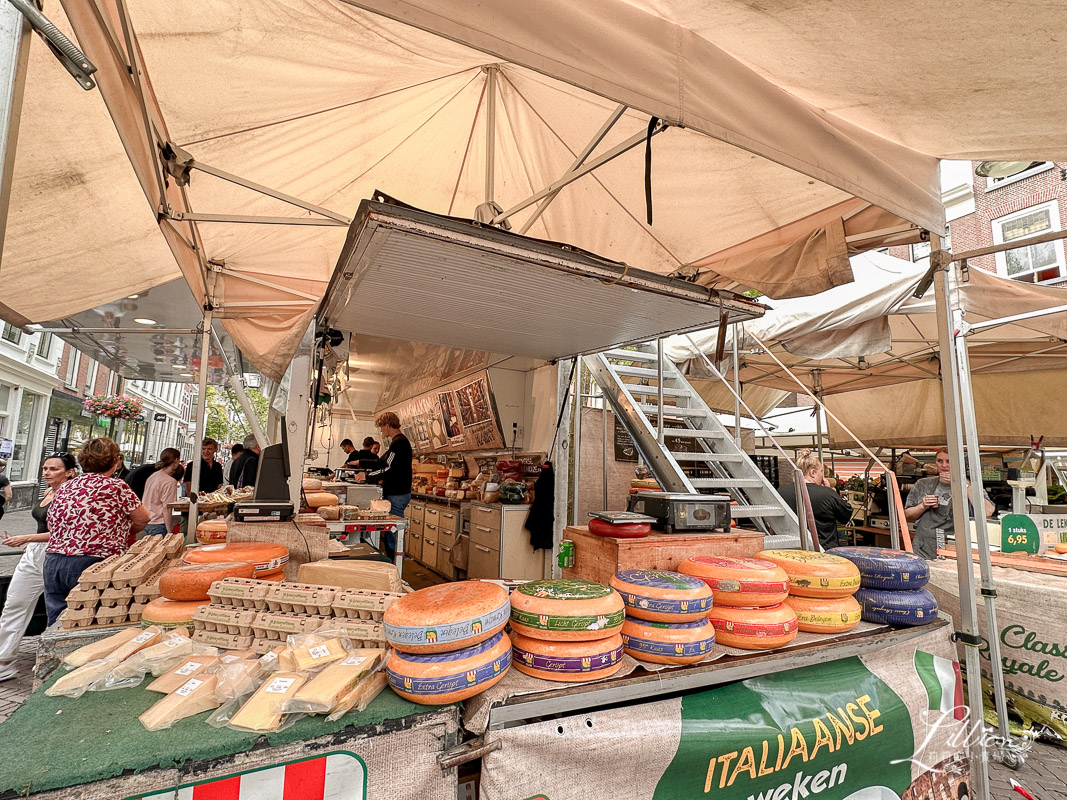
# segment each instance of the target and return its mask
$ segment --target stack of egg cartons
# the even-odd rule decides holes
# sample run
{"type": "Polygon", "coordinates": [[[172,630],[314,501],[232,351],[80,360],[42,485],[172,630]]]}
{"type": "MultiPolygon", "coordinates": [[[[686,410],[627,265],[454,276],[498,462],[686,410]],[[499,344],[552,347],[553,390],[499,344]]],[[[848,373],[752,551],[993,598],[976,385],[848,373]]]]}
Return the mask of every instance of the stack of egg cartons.
{"type": "Polygon", "coordinates": [[[785,549],[761,551],[756,557],[770,561],[783,568],[789,578],[789,597],[784,601],[797,615],[799,631],[815,633],[842,633],[852,630],[861,620],[861,607],[853,596],[860,587],[860,572],[851,561],[830,553],[814,551],[785,549]]]}
{"type": "Polygon", "coordinates": [[[711,588],[699,578],[672,571],[631,569],[618,572],[611,580],[611,586],[619,592],[625,605],[626,617],[621,633],[625,652],[638,660],[671,665],[695,663],[709,656],[715,641],[715,631],[707,617],[712,608],[713,601],[711,588]]]}
{"type": "Polygon", "coordinates": [[[868,622],[896,626],[915,626],[928,624],[938,617],[937,600],[925,587],[929,579],[928,563],[918,555],[899,550],[858,546],[835,548],[833,553],[850,561],[857,567],[861,577],[861,587],[854,595],[862,607],[862,618],[868,622]]]}
{"type": "Polygon", "coordinates": [[[518,586],[511,596],[511,619],[514,666],[527,675],[554,681],[577,682],[594,680],[612,675],[621,667],[623,644],[621,633],[624,621],[624,603],[619,593],[609,586],[593,581],[565,579],[532,581],[518,586]]]}

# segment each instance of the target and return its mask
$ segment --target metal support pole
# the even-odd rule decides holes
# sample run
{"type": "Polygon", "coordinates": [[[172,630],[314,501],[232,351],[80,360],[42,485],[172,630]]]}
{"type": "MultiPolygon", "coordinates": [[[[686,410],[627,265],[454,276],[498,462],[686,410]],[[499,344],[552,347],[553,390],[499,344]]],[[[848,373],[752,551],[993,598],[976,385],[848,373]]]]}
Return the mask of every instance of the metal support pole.
{"type": "MultiPolygon", "coordinates": [[[[314,323],[307,329],[290,366],[286,400],[286,413],[284,421],[288,451],[287,455],[290,468],[290,477],[288,483],[290,498],[295,508],[299,508],[304,458],[306,453],[305,440],[300,432],[312,429],[309,423],[311,368],[314,333],[314,323]]],[[[401,542],[398,536],[396,552],[401,553],[401,542]]]]}
{"type": "Polygon", "coordinates": [[[579,525],[580,478],[581,466],[580,462],[581,454],[581,416],[582,408],[581,393],[583,369],[583,358],[579,353],[575,370],[574,398],[573,459],[573,473],[572,480],[573,502],[571,510],[571,525],[579,525]]]}
{"type": "Polygon", "coordinates": [[[817,450],[819,461],[822,462],[824,457],[823,452],[822,405],[821,376],[818,370],[813,370],[813,393],[818,401],[815,408],[816,416],[817,442],[817,450]]]}
{"type": "Polygon", "coordinates": [[[484,202],[488,204],[494,202],[495,184],[495,143],[496,113],[496,83],[498,67],[494,66],[486,67],[487,79],[486,99],[487,103],[486,130],[486,152],[484,202]]]}
{"type": "Polygon", "coordinates": [[[556,364],[556,389],[554,409],[560,428],[556,433],[555,444],[548,456],[553,464],[554,482],[553,533],[553,548],[545,554],[546,561],[544,574],[556,578],[561,578],[561,570],[556,557],[568,518],[568,502],[570,491],[570,470],[568,454],[570,435],[570,422],[569,415],[563,411],[570,400],[571,361],[563,361],[556,364]]]}
{"type": "MultiPolygon", "coordinates": [[[[211,329],[213,313],[210,308],[204,311],[203,320],[203,328],[201,334],[200,365],[198,385],[198,401],[196,427],[197,437],[201,442],[206,437],[207,401],[206,397],[210,350],[211,329]]],[[[196,500],[199,489],[202,466],[202,457],[198,445],[194,442],[193,468],[190,483],[189,521],[186,536],[187,542],[196,542],[195,538],[198,520],[198,509],[196,500]]]]}
{"type": "Polygon", "coordinates": [[[4,3],[0,9],[0,249],[3,243],[6,227],[12,178],[25,83],[26,69],[30,43],[30,26],[20,12],[9,3],[4,3]]]}
{"type": "MultiPolygon", "coordinates": [[[[977,611],[974,593],[972,566],[969,554],[969,529],[963,467],[962,427],[958,414],[958,394],[956,357],[952,339],[954,320],[951,307],[951,287],[949,272],[943,268],[938,270],[934,280],[936,313],[941,361],[941,377],[947,440],[950,453],[953,518],[957,549],[957,566],[960,606],[959,634],[964,641],[970,733],[968,738],[971,762],[972,796],[980,800],[990,800],[987,754],[984,743],[984,716],[979,649],[981,640],[978,634],[977,611]],[[960,542],[966,544],[961,552],[960,542]]],[[[931,236],[932,250],[940,250],[939,236],[931,236]]]]}
{"type": "Polygon", "coordinates": [[[245,390],[242,377],[238,375],[232,375],[229,380],[230,386],[237,398],[251,431],[261,448],[266,447],[269,443],[260,425],[258,417],[252,407],[245,390]]]}
{"type": "Polygon", "coordinates": [[[608,426],[607,422],[609,410],[608,405],[605,401],[601,410],[602,422],[602,492],[603,506],[604,510],[608,510],[608,478],[607,474],[608,464],[608,426]]]}
{"type": "Polygon", "coordinates": [[[739,449],[741,448],[740,404],[741,388],[739,374],[738,329],[736,323],[731,332],[732,344],[732,375],[734,390],[734,416],[735,420],[734,427],[734,434],[735,442],[739,449]]]}
{"type": "Polygon", "coordinates": [[[662,339],[657,339],[656,343],[657,365],[657,438],[661,448],[664,444],[663,383],[663,350],[662,339]]]}

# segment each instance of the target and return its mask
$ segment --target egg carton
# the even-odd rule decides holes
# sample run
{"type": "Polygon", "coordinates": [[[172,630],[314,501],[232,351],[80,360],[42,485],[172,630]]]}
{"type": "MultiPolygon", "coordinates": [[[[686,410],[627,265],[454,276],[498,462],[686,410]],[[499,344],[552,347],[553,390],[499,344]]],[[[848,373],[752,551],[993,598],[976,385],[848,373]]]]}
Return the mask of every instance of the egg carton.
{"type": "Polygon", "coordinates": [[[150,575],[141,583],[133,587],[133,602],[144,604],[160,597],[159,578],[170,567],[168,563],[160,566],[157,570],[150,575]]]}
{"type": "Polygon", "coordinates": [[[63,629],[74,629],[92,626],[95,622],[96,610],[96,606],[74,609],[69,607],[62,612],[60,616],[60,627],[63,629]]]}
{"type": "Polygon", "coordinates": [[[390,604],[404,595],[400,594],[370,590],[348,589],[338,591],[332,606],[333,613],[336,617],[365,620],[373,620],[380,621],[390,604]]]}
{"type": "Polygon", "coordinates": [[[95,617],[96,624],[105,625],[117,624],[125,621],[128,617],[128,604],[123,604],[109,607],[107,606],[102,606],[97,609],[95,617]]]}
{"type": "Polygon", "coordinates": [[[86,568],[81,574],[78,581],[78,586],[82,588],[89,588],[104,589],[110,585],[112,576],[123,556],[111,556],[86,568]]]}
{"type": "Polygon", "coordinates": [[[289,635],[314,632],[321,627],[333,621],[331,617],[308,615],[302,615],[279,612],[259,611],[253,621],[253,634],[257,638],[285,641],[289,635]]]}
{"type": "Polygon", "coordinates": [[[140,622],[141,620],[143,610],[147,603],[132,602],[129,607],[128,616],[130,622],[140,622]]]}
{"type": "Polygon", "coordinates": [[[99,596],[99,605],[102,607],[115,607],[119,606],[128,607],[131,603],[133,591],[131,587],[118,588],[111,586],[101,592],[99,596]]]}
{"type": "Polygon", "coordinates": [[[202,644],[229,650],[243,650],[252,648],[253,636],[227,633],[202,629],[197,629],[192,632],[192,640],[202,644]]]}
{"type": "Polygon", "coordinates": [[[196,630],[206,630],[244,636],[252,636],[252,625],[256,614],[255,610],[218,605],[205,605],[199,607],[194,611],[193,620],[196,630]]]}
{"type": "Polygon", "coordinates": [[[67,597],[67,608],[76,610],[83,609],[95,609],[99,603],[101,591],[95,588],[83,588],[80,584],[71,590],[67,597]]]}
{"type": "Polygon", "coordinates": [[[161,548],[165,555],[169,559],[176,560],[180,558],[185,549],[185,539],[183,534],[179,533],[172,533],[161,537],[162,541],[161,548]]]}
{"type": "Polygon", "coordinates": [[[278,640],[273,640],[265,638],[254,638],[251,648],[255,655],[261,656],[271,652],[284,650],[284,646],[280,646],[278,640]]]}
{"type": "Polygon", "coordinates": [[[375,646],[386,643],[385,629],[382,623],[369,620],[361,620],[342,618],[334,618],[327,624],[322,625],[319,632],[328,631],[337,633],[351,640],[358,646],[375,646]]]}
{"type": "Polygon", "coordinates": [[[296,583],[279,583],[269,588],[265,597],[267,609],[273,612],[277,611],[301,614],[311,614],[329,617],[336,596],[339,591],[338,587],[296,583]]]}
{"type": "Polygon", "coordinates": [[[127,554],[138,554],[152,550],[158,544],[161,537],[155,536],[146,536],[138,540],[127,549],[127,554]]]}
{"type": "Polygon", "coordinates": [[[166,558],[162,551],[150,550],[132,556],[128,556],[125,562],[117,565],[111,576],[111,584],[117,588],[125,588],[140,584],[157,571],[166,558]]]}
{"type": "Polygon", "coordinates": [[[208,595],[214,605],[225,605],[263,610],[267,607],[267,594],[269,589],[275,586],[275,582],[246,578],[236,578],[232,577],[213,582],[208,591],[208,595]]]}

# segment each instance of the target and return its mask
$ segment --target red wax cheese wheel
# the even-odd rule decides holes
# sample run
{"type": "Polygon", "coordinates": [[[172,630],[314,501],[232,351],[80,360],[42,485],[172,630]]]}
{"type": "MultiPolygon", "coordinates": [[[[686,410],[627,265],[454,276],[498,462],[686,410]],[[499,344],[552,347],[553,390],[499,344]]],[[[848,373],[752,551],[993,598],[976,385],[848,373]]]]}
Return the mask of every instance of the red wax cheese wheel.
{"type": "Polygon", "coordinates": [[[170,600],[161,597],[149,602],[142,611],[141,626],[145,628],[154,625],[165,630],[183,626],[191,629],[193,625],[192,617],[197,608],[203,605],[207,605],[210,601],[178,601],[170,600]]]}
{"type": "Polygon", "coordinates": [[[788,575],[781,567],[768,560],[756,558],[738,558],[722,556],[696,556],[685,559],[678,567],[678,572],[702,578],[713,591],[714,606],[749,607],[763,607],[777,605],[788,596],[789,585],[788,575]]]}
{"type": "Polygon", "coordinates": [[[815,598],[790,596],[785,602],[796,614],[800,631],[816,633],[843,633],[853,629],[861,620],[862,607],[853,596],[841,598],[815,598]]]}
{"type": "Polygon", "coordinates": [[[694,621],[704,618],[712,606],[712,590],[701,578],[676,572],[657,570],[625,570],[617,573],[610,579],[610,585],[619,592],[626,607],[626,614],[631,617],[660,622],[677,622],[694,621]]]}
{"type": "Polygon", "coordinates": [[[257,542],[247,543],[231,543],[207,545],[200,547],[187,549],[183,555],[183,564],[203,564],[238,561],[253,564],[258,579],[284,570],[289,558],[289,549],[281,544],[257,542]]]}
{"type": "Polygon", "coordinates": [[[497,683],[507,671],[512,660],[511,641],[507,635],[501,631],[487,640],[466,648],[450,652],[417,654],[394,651],[389,656],[385,666],[387,680],[391,688],[400,696],[413,702],[426,705],[443,705],[461,701],[480,693],[497,683]]]}
{"type": "Polygon", "coordinates": [[[689,622],[675,623],[654,622],[627,617],[622,629],[622,636],[625,652],[638,660],[667,664],[686,664],[699,662],[709,655],[715,642],[715,629],[706,619],[689,622]]]}
{"type": "Polygon", "coordinates": [[[199,523],[196,532],[196,538],[200,543],[205,544],[221,543],[226,541],[228,528],[226,520],[211,520],[199,523]]]}
{"type": "Polygon", "coordinates": [[[511,595],[511,625],[514,632],[521,635],[552,641],[588,641],[610,637],[620,631],[624,620],[624,603],[618,592],[606,585],[592,581],[564,579],[533,581],[518,586],[511,595]]]}
{"type": "Polygon", "coordinates": [[[783,603],[769,608],[715,607],[709,614],[709,619],[715,630],[717,642],[722,645],[747,650],[766,650],[784,646],[792,641],[798,633],[797,614],[787,605],[783,603]]]}
{"type": "Polygon", "coordinates": [[[552,681],[565,682],[581,682],[595,680],[613,675],[622,666],[623,642],[621,635],[615,634],[603,639],[587,641],[555,642],[513,634],[513,666],[525,674],[552,681]]]}
{"type": "Polygon", "coordinates": [[[168,600],[181,601],[208,601],[208,590],[212,582],[229,577],[244,578],[255,578],[255,566],[246,562],[221,562],[212,564],[196,564],[170,568],[160,575],[159,586],[161,595],[168,600]]]}
{"type": "Polygon", "coordinates": [[[831,598],[851,597],[860,587],[861,577],[858,567],[847,559],[824,552],[782,549],[778,550],[766,550],[757,554],[757,558],[768,560],[780,566],[789,576],[789,594],[802,597],[831,598]]]}
{"type": "Polygon", "coordinates": [[[463,581],[433,586],[410,593],[393,602],[384,613],[385,638],[397,650],[415,653],[438,653],[459,650],[489,639],[506,626],[510,609],[507,590],[495,584],[481,581],[463,581]]]}
{"type": "Polygon", "coordinates": [[[649,535],[651,531],[650,523],[627,523],[613,524],[597,518],[591,518],[588,525],[589,532],[597,535],[618,538],[641,538],[649,535]]]}

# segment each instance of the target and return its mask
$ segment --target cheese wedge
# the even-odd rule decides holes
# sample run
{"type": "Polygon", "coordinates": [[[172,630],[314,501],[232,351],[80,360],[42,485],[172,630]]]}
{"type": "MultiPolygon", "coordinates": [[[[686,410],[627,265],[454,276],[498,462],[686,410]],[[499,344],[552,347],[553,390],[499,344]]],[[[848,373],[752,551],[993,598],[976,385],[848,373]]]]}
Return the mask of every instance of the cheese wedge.
{"type": "Polygon", "coordinates": [[[327,719],[332,722],[352,710],[360,712],[366,709],[373,700],[387,686],[387,676],[385,672],[380,670],[360,681],[357,686],[341,699],[331,711],[327,719]]]}
{"type": "Polygon", "coordinates": [[[156,626],[151,626],[143,629],[140,633],[118,647],[108,655],[108,659],[119,662],[144,649],[159,643],[163,633],[162,629],[156,626]]]}
{"type": "Polygon", "coordinates": [[[220,664],[220,659],[216,656],[189,656],[160,676],[145,688],[149,691],[169,694],[181,686],[192,677],[197,675],[208,667],[220,664]]]}
{"type": "Polygon", "coordinates": [[[92,661],[73,670],[60,678],[44,692],[48,696],[60,696],[79,697],[95,682],[102,679],[120,662],[115,659],[109,658],[92,661]]]}
{"type": "Polygon", "coordinates": [[[215,675],[204,674],[189,679],[177,689],[160,700],[138,717],[140,721],[148,731],[156,731],[170,727],[174,722],[199,713],[217,708],[220,704],[215,693],[217,679],[215,675]]]}
{"type": "Polygon", "coordinates": [[[292,648],[291,657],[298,670],[314,670],[327,664],[343,659],[348,655],[339,638],[331,638],[316,644],[292,648]]]}
{"type": "Polygon", "coordinates": [[[287,712],[325,713],[330,711],[364,679],[366,675],[378,666],[385,654],[385,649],[367,649],[354,650],[341,660],[330,664],[301,688],[286,707],[287,712]]]}
{"type": "Polygon", "coordinates": [[[142,632],[139,627],[131,627],[123,630],[111,636],[84,646],[66,655],[63,659],[63,663],[71,667],[80,667],[92,661],[105,658],[120,646],[130,641],[142,632]]]}
{"type": "Polygon", "coordinates": [[[285,715],[282,709],[293,697],[306,681],[305,675],[291,672],[278,672],[269,677],[243,706],[230,718],[228,726],[232,728],[257,732],[269,732],[278,730],[285,715]]]}

